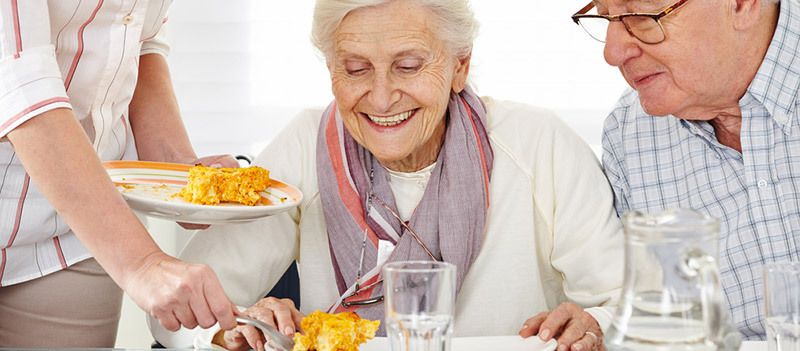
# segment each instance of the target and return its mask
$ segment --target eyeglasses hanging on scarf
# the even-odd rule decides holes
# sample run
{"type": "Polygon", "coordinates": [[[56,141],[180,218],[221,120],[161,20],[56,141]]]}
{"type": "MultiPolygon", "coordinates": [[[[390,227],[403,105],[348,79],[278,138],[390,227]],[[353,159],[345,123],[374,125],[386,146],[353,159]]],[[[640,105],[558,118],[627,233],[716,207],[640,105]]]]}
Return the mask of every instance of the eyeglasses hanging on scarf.
{"type": "MultiPolygon", "coordinates": [[[[356,280],[353,293],[344,298],[341,304],[343,307],[362,306],[368,306],[382,302],[384,298],[383,295],[361,300],[352,300],[352,298],[378,284],[383,283],[383,278],[367,285],[361,286],[361,277],[363,273],[363,265],[367,236],[367,228],[365,230],[360,251],[359,268],[357,272],[356,280]]],[[[413,238],[431,259],[432,261],[441,262],[442,260],[434,255],[414,230],[410,227],[408,223],[401,218],[399,214],[373,193],[372,189],[374,174],[374,162],[369,172],[370,185],[365,207],[365,218],[368,218],[368,212],[371,208],[372,204],[376,203],[388,211],[413,238]]]]}

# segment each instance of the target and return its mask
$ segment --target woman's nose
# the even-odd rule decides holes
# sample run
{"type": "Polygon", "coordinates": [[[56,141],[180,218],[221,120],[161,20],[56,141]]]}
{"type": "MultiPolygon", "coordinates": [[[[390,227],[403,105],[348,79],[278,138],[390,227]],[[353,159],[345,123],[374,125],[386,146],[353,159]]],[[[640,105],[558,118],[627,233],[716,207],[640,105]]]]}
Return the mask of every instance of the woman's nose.
{"type": "Polygon", "coordinates": [[[389,112],[394,104],[400,100],[401,94],[394,83],[391,78],[384,74],[376,74],[373,80],[372,87],[369,94],[369,101],[378,112],[389,112]]]}
{"type": "Polygon", "coordinates": [[[608,28],[605,39],[604,56],[607,63],[612,66],[619,67],[623,65],[627,60],[640,54],[641,50],[639,46],[639,41],[628,32],[623,23],[619,22],[610,22],[608,28]]]}

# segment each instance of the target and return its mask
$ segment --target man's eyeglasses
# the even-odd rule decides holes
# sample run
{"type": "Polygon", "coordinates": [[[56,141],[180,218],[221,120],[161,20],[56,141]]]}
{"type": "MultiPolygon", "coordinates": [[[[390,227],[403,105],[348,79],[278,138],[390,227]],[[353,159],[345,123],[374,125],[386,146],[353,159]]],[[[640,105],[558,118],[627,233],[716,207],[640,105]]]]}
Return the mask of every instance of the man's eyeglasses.
{"type": "MultiPolygon", "coordinates": [[[[366,306],[381,303],[384,299],[383,295],[378,296],[365,299],[353,299],[359,294],[366,291],[376,285],[383,282],[383,278],[377,281],[363,286],[360,285],[362,273],[366,242],[366,231],[362,244],[359,265],[354,291],[349,295],[343,299],[341,304],[343,307],[362,306],[366,306]]],[[[372,202],[380,205],[389,212],[414,239],[422,248],[431,259],[437,263],[442,261],[434,255],[421,239],[417,233],[393,210],[384,202],[370,191],[370,193],[367,198],[368,203],[366,208],[368,209],[372,202]]]]}
{"type": "Polygon", "coordinates": [[[588,14],[589,11],[596,7],[594,0],[572,16],[572,20],[579,25],[593,38],[601,42],[605,42],[606,35],[608,30],[609,22],[616,21],[622,22],[628,33],[644,43],[649,44],[657,44],[666,40],[666,34],[660,20],[669,15],[685,4],[689,0],[680,0],[658,13],[626,13],[618,15],[610,15],[588,14]]]}

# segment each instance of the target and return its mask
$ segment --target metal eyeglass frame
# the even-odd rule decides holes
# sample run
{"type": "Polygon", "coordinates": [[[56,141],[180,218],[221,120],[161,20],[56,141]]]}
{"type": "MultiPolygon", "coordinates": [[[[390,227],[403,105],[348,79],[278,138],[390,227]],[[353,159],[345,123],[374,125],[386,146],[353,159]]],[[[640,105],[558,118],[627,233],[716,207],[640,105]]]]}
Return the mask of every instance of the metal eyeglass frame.
{"type": "MultiPolygon", "coordinates": [[[[382,278],[372,283],[362,286],[360,284],[362,273],[367,235],[366,228],[362,243],[359,263],[359,267],[353,292],[343,299],[341,303],[342,307],[362,306],[366,306],[379,303],[384,300],[384,296],[382,295],[361,300],[347,300],[354,297],[360,293],[378,284],[384,282],[382,278]]],[[[372,182],[374,174],[374,169],[370,169],[370,188],[365,208],[368,212],[372,203],[377,203],[387,210],[415,240],[432,260],[436,262],[441,262],[442,260],[436,257],[425,244],[414,230],[390,207],[382,200],[372,193],[372,182]]]]}
{"type": "MultiPolygon", "coordinates": [[[[575,24],[580,25],[580,19],[585,18],[601,18],[611,22],[617,21],[622,22],[627,32],[638,40],[646,44],[659,44],[667,39],[667,35],[660,21],[663,18],[673,13],[690,0],[679,0],[658,13],[625,13],[617,15],[609,15],[587,14],[590,10],[596,6],[594,0],[573,15],[571,18],[575,24]],[[628,24],[628,23],[623,20],[630,17],[645,17],[654,20],[662,34],[662,39],[657,41],[651,42],[645,41],[632,31],[628,24]]],[[[590,34],[591,37],[601,42],[605,42],[605,40],[601,40],[595,37],[590,34]]]]}

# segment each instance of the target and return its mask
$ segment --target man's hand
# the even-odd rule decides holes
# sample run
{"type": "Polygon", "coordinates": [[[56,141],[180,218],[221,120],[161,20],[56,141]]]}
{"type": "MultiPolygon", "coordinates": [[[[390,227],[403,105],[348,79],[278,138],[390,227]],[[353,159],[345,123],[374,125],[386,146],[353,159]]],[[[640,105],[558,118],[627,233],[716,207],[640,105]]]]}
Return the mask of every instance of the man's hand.
{"type": "Polygon", "coordinates": [[[538,335],[542,341],[547,341],[552,338],[557,339],[558,345],[557,351],[605,351],[602,331],[596,320],[579,306],[572,303],[563,303],[554,310],[549,312],[543,312],[527,320],[518,334],[524,338],[534,335],[538,335]]]}
{"type": "Polygon", "coordinates": [[[199,325],[206,329],[218,322],[223,329],[230,329],[236,326],[234,314],[235,307],[226,296],[215,274],[208,266],[184,262],[157,251],[144,259],[144,263],[125,280],[123,288],[142,309],[158,319],[162,326],[171,331],[177,331],[181,325],[191,329],[199,325]]]}

